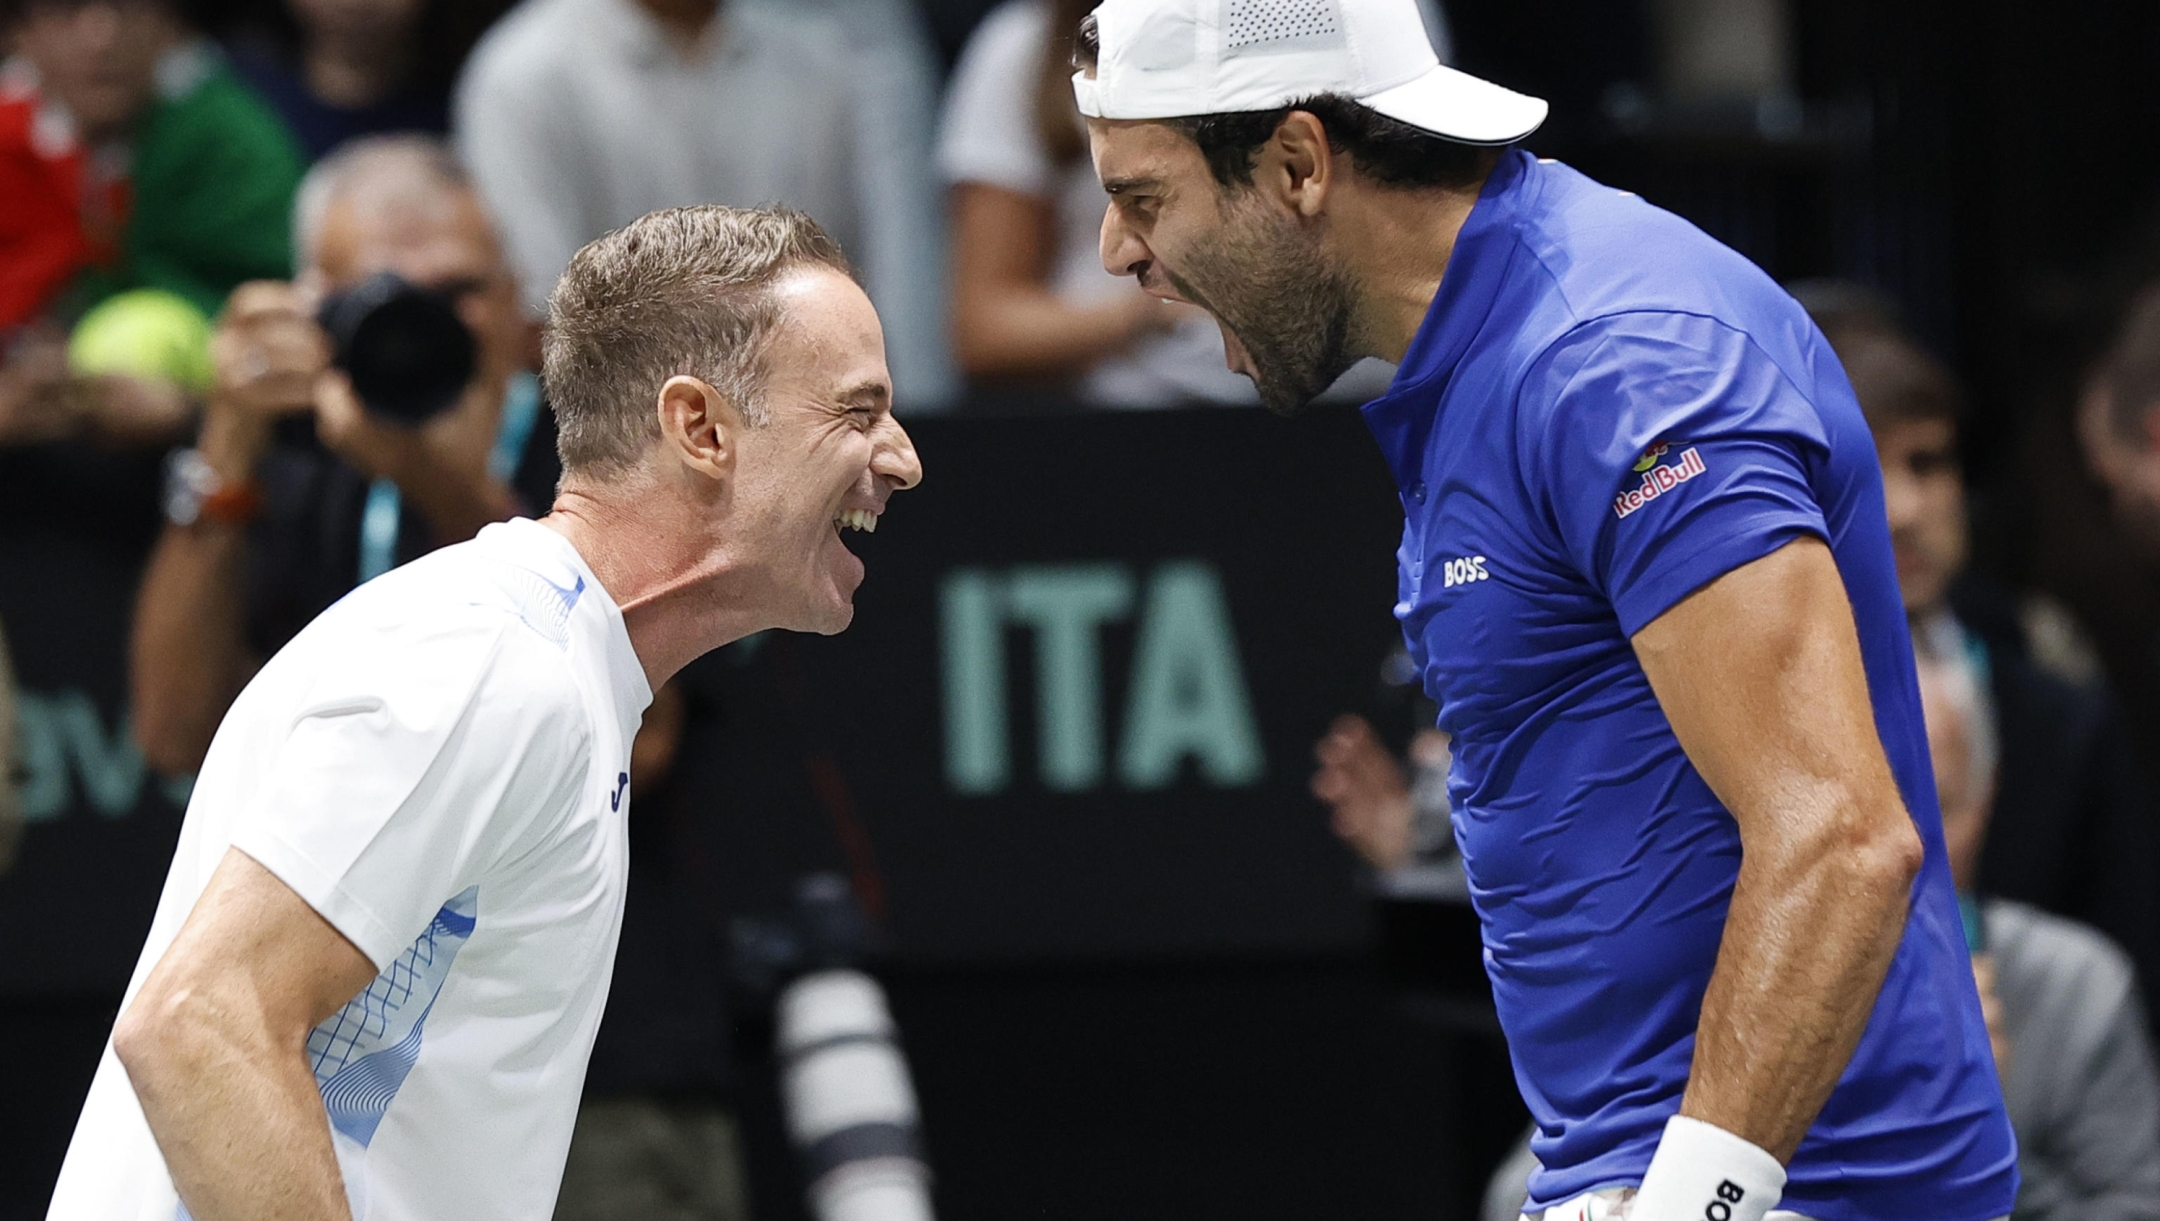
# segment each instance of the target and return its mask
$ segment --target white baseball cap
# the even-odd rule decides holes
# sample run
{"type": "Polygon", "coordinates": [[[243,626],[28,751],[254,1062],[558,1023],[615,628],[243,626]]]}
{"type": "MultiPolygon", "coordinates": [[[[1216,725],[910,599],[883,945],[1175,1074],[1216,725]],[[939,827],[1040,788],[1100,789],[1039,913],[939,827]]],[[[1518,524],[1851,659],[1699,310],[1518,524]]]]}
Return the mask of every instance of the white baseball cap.
{"type": "Polygon", "coordinates": [[[1549,104],[1440,64],[1427,36],[1416,0],[1107,0],[1094,10],[1100,46],[1094,73],[1074,74],[1075,97],[1084,116],[1109,119],[1156,119],[1276,109],[1322,93],[1342,94],[1399,121],[1466,144],[1499,145],[1522,139],[1544,122],[1549,104]]]}

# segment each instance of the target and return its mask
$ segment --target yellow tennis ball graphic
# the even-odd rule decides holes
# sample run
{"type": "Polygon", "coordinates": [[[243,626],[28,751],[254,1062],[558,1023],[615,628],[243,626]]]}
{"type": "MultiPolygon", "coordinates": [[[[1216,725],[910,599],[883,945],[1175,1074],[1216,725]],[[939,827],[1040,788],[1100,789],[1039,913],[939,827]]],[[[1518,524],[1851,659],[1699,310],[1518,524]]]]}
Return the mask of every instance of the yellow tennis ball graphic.
{"type": "Polygon", "coordinates": [[[81,375],[119,374],[169,381],[195,393],[207,390],[212,380],[209,344],[212,331],[210,319],[187,299],[162,289],[138,289],[116,294],[89,311],[75,327],[68,345],[69,368],[81,375]]]}

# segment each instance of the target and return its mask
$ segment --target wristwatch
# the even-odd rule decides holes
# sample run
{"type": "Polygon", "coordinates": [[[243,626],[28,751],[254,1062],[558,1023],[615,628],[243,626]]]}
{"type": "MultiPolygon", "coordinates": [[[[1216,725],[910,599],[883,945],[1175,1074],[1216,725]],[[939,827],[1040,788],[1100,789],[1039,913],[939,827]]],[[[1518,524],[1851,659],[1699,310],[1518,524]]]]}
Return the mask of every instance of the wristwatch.
{"type": "Polygon", "coordinates": [[[232,525],[244,525],[259,514],[263,506],[262,492],[253,479],[233,484],[223,481],[207,458],[197,449],[187,448],[174,451],[166,460],[163,495],[163,510],[167,521],[187,527],[201,521],[232,525]]]}

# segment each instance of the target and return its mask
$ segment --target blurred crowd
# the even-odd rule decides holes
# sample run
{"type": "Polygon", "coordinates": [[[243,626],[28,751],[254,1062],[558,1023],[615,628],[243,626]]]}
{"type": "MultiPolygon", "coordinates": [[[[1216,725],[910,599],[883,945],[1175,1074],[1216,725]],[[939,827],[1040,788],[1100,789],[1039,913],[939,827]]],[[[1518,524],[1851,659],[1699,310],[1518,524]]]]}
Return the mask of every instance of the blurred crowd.
{"type": "MultiPolygon", "coordinates": [[[[227,707],[262,661],[359,582],[507,516],[545,512],[557,477],[553,430],[533,368],[549,288],[578,246],[656,207],[781,202],[809,212],[842,241],[880,312],[903,413],[1007,396],[1054,396],[1105,410],[1255,404],[1205,315],[1153,299],[1099,266],[1101,199],[1068,85],[1069,38],[1089,0],[1006,0],[977,23],[948,78],[907,0],[281,0],[194,25],[177,0],[0,0],[0,450],[67,442],[160,455],[162,517],[130,622],[128,693],[141,754],[162,775],[192,773],[227,707]],[[436,318],[452,375],[432,397],[387,386],[361,355],[366,327],[397,309],[436,318]]],[[[1990,580],[1972,566],[1957,380],[1900,319],[1897,304],[1853,283],[1793,285],[1837,349],[1874,430],[1968,935],[2025,1160],[2019,1218],[2160,1218],[2160,1107],[2145,989],[2160,975],[2160,815],[2150,771],[2158,716],[2134,703],[2160,653],[2160,624],[2144,624],[2142,649],[2094,645],[2064,604],[1990,580]]],[[[581,1217],[747,1217],[718,1052],[716,1001],[683,1021],[639,1024],[638,1012],[711,993],[634,915],[560,1214],[581,1217]]],[[[1425,730],[1401,760],[1369,723],[1347,717],[1321,744],[1315,790],[1389,897],[1459,902],[1447,823],[1446,738],[1425,730]]],[[[2078,389],[2081,456],[2134,550],[2120,564],[2160,574],[2160,287],[2134,299],[2078,389]]],[[[684,693],[661,691],[635,745],[633,787],[664,792],[682,736],[684,693]]],[[[1353,369],[1333,394],[1353,403],[1385,386],[1386,368],[1353,369]]],[[[6,653],[0,644],[0,758],[15,749],[6,653]]],[[[12,786],[0,784],[0,868],[21,824],[12,786]]],[[[1513,1215],[1515,1179],[1502,1176],[1494,1215],[1513,1215]]]]}

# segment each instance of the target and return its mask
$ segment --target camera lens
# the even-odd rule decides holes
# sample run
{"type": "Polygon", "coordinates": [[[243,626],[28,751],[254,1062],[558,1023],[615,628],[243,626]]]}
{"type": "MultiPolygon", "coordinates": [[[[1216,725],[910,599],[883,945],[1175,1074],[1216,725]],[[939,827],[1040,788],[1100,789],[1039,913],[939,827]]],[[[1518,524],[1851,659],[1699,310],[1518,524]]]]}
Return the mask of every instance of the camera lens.
{"type": "Polygon", "coordinates": [[[348,374],[359,398],[369,410],[408,426],[419,424],[454,405],[473,376],[477,360],[476,343],[446,295],[419,287],[390,272],[381,272],[324,301],[318,319],[334,344],[334,363],[348,374]]]}

